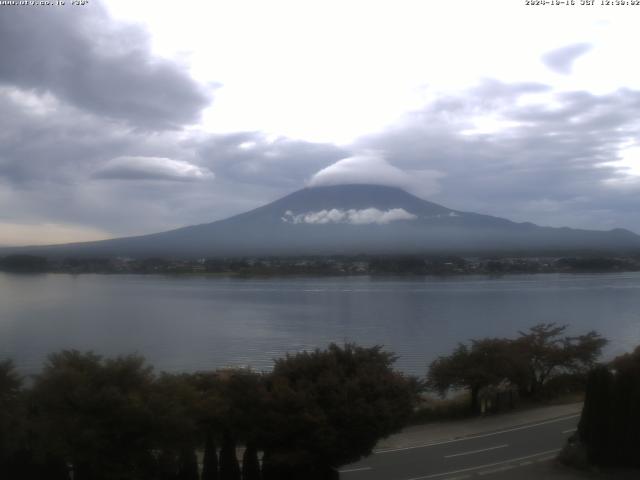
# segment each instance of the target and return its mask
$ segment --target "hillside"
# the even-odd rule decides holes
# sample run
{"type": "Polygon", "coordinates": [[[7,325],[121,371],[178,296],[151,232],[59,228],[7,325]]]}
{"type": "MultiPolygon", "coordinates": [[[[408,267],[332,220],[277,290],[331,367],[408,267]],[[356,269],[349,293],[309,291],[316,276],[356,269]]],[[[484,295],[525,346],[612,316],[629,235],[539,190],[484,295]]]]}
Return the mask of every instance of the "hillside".
{"type": "Polygon", "coordinates": [[[531,253],[554,251],[640,251],[640,236],[623,229],[604,231],[543,227],[528,223],[518,223],[492,216],[454,210],[419,198],[398,188],[375,185],[337,185],[302,189],[271,203],[242,214],[218,221],[154,234],[93,242],[0,250],[0,254],[21,252],[49,256],[116,256],[140,258],[153,256],[183,258],[227,256],[288,255],[438,253],[474,253],[508,251],[531,253]]]}

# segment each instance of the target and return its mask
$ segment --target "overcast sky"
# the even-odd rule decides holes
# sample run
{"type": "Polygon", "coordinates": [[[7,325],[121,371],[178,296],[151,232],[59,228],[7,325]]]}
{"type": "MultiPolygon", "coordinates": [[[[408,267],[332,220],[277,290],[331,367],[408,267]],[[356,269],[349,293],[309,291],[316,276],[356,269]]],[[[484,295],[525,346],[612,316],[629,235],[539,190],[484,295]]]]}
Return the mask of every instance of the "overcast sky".
{"type": "Polygon", "coordinates": [[[640,37],[640,6],[526,6],[524,0],[466,1],[341,0],[227,1],[92,0],[84,6],[0,6],[0,245],[51,243],[147,233],[224,218],[260,205],[308,185],[367,182],[394,185],[451,208],[489,214],[546,225],[602,229],[621,227],[640,233],[640,70],[635,59],[640,37]]]}

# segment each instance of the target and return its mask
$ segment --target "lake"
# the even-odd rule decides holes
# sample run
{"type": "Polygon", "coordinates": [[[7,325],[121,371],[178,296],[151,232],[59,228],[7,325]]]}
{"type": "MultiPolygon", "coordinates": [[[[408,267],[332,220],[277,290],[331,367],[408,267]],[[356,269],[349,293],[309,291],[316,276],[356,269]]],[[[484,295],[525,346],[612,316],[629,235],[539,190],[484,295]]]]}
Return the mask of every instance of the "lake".
{"type": "Polygon", "coordinates": [[[542,321],[569,324],[569,333],[576,334],[595,329],[612,341],[605,351],[608,357],[630,350],[640,343],[640,273],[511,275],[495,278],[481,276],[396,278],[349,277],[329,278],[281,278],[249,279],[194,276],[112,275],[70,275],[64,274],[18,275],[0,273],[0,358],[11,357],[23,374],[37,373],[48,353],[64,349],[92,350],[105,355],[136,353],[144,355],[158,370],[191,371],[228,366],[250,366],[261,371],[271,368],[272,359],[291,352],[325,346],[330,342],[353,341],[366,346],[381,344],[400,356],[395,366],[408,373],[423,374],[429,362],[439,355],[448,353],[458,342],[486,336],[517,336],[517,332],[542,321]]]}

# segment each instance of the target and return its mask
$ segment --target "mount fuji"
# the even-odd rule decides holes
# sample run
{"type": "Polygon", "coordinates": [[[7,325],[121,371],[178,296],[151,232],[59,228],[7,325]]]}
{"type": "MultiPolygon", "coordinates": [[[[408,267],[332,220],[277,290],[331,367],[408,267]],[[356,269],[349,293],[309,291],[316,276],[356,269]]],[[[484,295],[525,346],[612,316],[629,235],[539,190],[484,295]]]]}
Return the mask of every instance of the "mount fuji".
{"type": "Polygon", "coordinates": [[[182,258],[284,255],[463,253],[470,254],[505,252],[517,252],[521,254],[539,254],[547,252],[606,251],[640,251],[640,236],[623,229],[603,231],[545,227],[526,222],[520,223],[492,216],[455,210],[416,197],[399,188],[377,185],[353,184],[305,188],[259,208],[222,220],[154,234],[83,243],[2,249],[0,253],[29,253],[46,256],[109,257],[161,257],[182,258]]]}

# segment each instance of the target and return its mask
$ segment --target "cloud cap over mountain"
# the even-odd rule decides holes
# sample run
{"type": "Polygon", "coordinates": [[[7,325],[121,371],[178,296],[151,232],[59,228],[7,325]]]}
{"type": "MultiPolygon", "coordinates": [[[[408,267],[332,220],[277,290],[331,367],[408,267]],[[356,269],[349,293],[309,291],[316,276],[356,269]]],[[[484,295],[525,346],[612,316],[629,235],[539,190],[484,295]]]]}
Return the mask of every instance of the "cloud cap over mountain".
{"type": "Polygon", "coordinates": [[[314,174],[307,184],[311,186],[321,186],[359,184],[376,184],[397,187],[428,196],[437,193],[439,189],[438,179],[445,175],[441,172],[429,169],[411,170],[403,170],[391,164],[386,160],[381,152],[371,151],[366,151],[361,154],[342,159],[314,174]]]}

